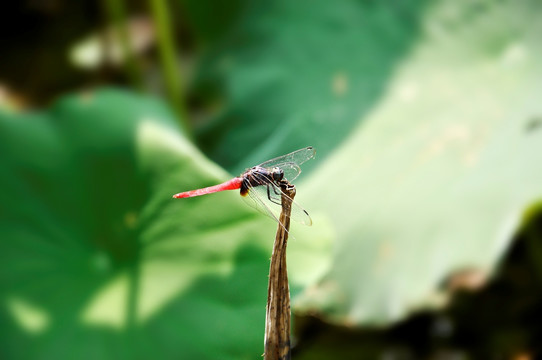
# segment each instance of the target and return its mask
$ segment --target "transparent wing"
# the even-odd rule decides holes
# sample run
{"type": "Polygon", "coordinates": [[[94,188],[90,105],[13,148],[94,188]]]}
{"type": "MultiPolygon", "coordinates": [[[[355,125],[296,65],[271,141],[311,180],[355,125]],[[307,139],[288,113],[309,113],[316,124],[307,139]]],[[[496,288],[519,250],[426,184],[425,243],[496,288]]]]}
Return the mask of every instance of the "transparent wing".
{"type": "Polygon", "coordinates": [[[263,201],[266,197],[266,191],[265,187],[252,187],[248,192],[248,196],[244,196],[243,199],[248,205],[254,208],[263,214],[269,217],[279,223],[280,211],[281,207],[273,203],[269,203],[269,201],[263,201]]]}
{"type": "Polygon", "coordinates": [[[280,164],[292,164],[290,163],[296,164],[298,168],[302,164],[310,159],[314,158],[316,151],[313,147],[307,147],[302,149],[301,149],[285,155],[281,156],[275,158],[262,163],[258,166],[266,168],[279,167],[280,164]]]}
{"type": "MultiPolygon", "coordinates": [[[[278,222],[279,220],[281,209],[281,198],[283,194],[282,190],[272,182],[266,182],[266,185],[250,187],[248,192],[249,196],[244,198],[249,205],[278,222]]],[[[292,201],[292,206],[290,218],[297,222],[308,226],[312,226],[312,221],[307,211],[305,210],[294,201],[292,201]]],[[[265,175],[256,174],[257,177],[265,178],[265,175]]],[[[286,193],[284,196],[288,196],[286,193]]]]}
{"type": "Polygon", "coordinates": [[[281,168],[284,172],[284,178],[290,182],[292,182],[298,177],[301,172],[301,168],[295,163],[291,162],[287,163],[288,162],[284,163],[279,163],[272,166],[273,169],[273,167],[277,167],[281,168]]]}
{"type": "Polygon", "coordinates": [[[311,226],[312,224],[312,220],[310,216],[307,211],[300,206],[297,202],[293,201],[292,202],[292,206],[291,219],[299,223],[307,226],[311,226]]]}

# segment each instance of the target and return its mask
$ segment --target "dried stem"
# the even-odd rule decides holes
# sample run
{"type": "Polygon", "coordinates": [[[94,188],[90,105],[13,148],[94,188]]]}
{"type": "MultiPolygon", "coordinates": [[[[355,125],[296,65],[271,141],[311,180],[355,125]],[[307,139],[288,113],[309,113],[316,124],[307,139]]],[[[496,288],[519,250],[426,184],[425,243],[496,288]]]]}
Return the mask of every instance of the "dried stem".
{"type": "Polygon", "coordinates": [[[283,360],[291,358],[290,345],[290,297],[287,270],[286,261],[286,253],[292,201],[296,193],[295,187],[286,181],[281,182],[281,188],[283,192],[281,201],[282,209],[279,219],[280,223],[278,227],[273,249],[270,267],[268,290],[268,296],[266,314],[265,339],[265,347],[264,360],[283,360]]]}

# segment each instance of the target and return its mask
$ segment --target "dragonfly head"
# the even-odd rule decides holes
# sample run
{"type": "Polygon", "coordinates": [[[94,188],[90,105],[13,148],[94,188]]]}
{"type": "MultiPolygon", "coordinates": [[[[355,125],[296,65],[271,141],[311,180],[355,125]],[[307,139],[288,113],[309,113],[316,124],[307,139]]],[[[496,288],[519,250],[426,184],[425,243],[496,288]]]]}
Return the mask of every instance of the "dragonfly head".
{"type": "Polygon", "coordinates": [[[272,177],[274,181],[278,182],[282,180],[284,176],[284,171],[280,168],[278,167],[274,167],[272,170],[272,177]]]}

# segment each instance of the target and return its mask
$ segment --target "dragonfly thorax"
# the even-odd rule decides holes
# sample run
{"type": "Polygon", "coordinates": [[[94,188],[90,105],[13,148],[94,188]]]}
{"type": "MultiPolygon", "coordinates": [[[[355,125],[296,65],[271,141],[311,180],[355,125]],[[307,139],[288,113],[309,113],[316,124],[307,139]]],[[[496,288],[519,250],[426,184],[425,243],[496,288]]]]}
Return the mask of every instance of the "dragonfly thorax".
{"type": "Polygon", "coordinates": [[[284,177],[284,172],[282,168],[276,167],[270,169],[258,166],[256,166],[246,171],[242,176],[241,195],[246,195],[251,187],[266,186],[266,187],[273,186],[281,182],[284,177]]]}

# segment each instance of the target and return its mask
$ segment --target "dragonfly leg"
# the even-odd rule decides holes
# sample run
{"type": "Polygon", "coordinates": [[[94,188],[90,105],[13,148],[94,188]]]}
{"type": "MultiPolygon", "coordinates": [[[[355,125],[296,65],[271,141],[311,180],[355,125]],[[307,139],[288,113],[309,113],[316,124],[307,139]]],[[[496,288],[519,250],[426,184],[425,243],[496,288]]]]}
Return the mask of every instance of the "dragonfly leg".
{"type": "MultiPolygon", "coordinates": [[[[268,184],[266,185],[267,189],[267,196],[270,201],[278,205],[281,205],[281,203],[273,199],[272,198],[270,192],[270,187],[272,187],[270,184],[268,184]]],[[[273,192],[277,195],[278,195],[275,188],[273,187],[273,192]]]]}

